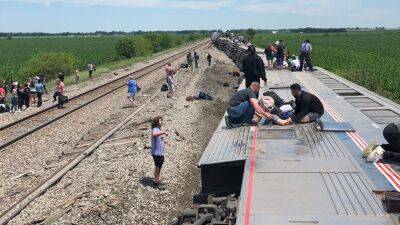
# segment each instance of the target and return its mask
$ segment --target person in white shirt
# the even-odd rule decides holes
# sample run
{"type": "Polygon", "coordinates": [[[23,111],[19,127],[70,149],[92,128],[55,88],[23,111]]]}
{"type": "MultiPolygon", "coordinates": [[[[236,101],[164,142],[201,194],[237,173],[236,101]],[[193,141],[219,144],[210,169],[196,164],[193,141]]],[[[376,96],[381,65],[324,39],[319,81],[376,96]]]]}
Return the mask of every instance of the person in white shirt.
{"type": "Polygon", "coordinates": [[[311,59],[311,55],[312,47],[311,43],[307,38],[301,45],[300,52],[301,50],[300,57],[300,69],[298,70],[302,71],[304,62],[305,59],[308,69],[309,67],[309,71],[313,71],[313,67],[311,59]]]}

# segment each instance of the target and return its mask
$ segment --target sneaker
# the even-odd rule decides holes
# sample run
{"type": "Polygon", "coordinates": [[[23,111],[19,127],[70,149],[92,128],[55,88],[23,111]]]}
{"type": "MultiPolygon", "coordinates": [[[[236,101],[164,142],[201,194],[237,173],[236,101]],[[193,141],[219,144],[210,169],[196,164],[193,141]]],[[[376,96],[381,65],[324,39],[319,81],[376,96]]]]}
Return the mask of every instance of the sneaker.
{"type": "Polygon", "coordinates": [[[225,119],[226,125],[228,129],[232,129],[233,127],[233,125],[232,124],[229,116],[225,116],[225,119]]]}
{"type": "Polygon", "coordinates": [[[164,184],[160,182],[161,183],[158,183],[154,181],[153,180],[153,184],[154,188],[161,190],[165,190],[166,188],[164,184]]]}
{"type": "Polygon", "coordinates": [[[368,156],[366,160],[367,164],[368,163],[376,162],[382,159],[383,157],[383,155],[385,151],[381,146],[379,146],[375,148],[376,149],[372,151],[368,156]]]}
{"type": "Polygon", "coordinates": [[[363,151],[362,157],[365,158],[369,156],[369,154],[375,150],[375,148],[379,146],[377,142],[372,142],[374,143],[370,143],[363,151]]]}

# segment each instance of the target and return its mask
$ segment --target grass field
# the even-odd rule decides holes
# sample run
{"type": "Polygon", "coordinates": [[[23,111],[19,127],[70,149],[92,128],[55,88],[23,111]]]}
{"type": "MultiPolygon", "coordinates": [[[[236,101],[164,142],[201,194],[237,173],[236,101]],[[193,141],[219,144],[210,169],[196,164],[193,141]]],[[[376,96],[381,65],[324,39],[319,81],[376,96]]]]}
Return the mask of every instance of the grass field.
{"type": "Polygon", "coordinates": [[[356,83],[370,90],[387,97],[400,104],[400,31],[386,31],[384,32],[354,32],[340,33],[318,34],[285,34],[263,35],[259,34],[255,36],[254,43],[258,46],[264,48],[267,42],[274,42],[280,39],[285,41],[290,54],[298,55],[301,42],[309,38],[313,46],[312,58],[315,65],[326,69],[332,72],[356,83]]]}
{"type": "Polygon", "coordinates": [[[42,37],[37,38],[15,38],[11,40],[0,39],[0,78],[9,79],[14,77],[18,77],[18,72],[22,65],[30,59],[35,54],[41,52],[53,51],[58,52],[68,52],[77,56],[79,63],[84,65],[92,62],[96,64],[100,64],[114,61],[118,59],[115,49],[115,44],[118,37],[76,37],[72,38],[58,37],[42,37]]]}
{"type": "MultiPolygon", "coordinates": [[[[15,78],[22,82],[27,78],[27,74],[21,74],[20,68],[25,64],[36,54],[42,52],[64,52],[73,54],[77,58],[78,64],[81,69],[85,69],[88,63],[93,63],[99,66],[115,62],[120,61],[121,57],[117,55],[116,48],[116,43],[120,36],[105,36],[101,37],[43,37],[21,38],[13,38],[11,41],[4,38],[0,38],[0,79],[4,79],[8,81],[15,78]]],[[[188,35],[171,35],[174,41],[173,47],[188,41],[188,35]]]]}

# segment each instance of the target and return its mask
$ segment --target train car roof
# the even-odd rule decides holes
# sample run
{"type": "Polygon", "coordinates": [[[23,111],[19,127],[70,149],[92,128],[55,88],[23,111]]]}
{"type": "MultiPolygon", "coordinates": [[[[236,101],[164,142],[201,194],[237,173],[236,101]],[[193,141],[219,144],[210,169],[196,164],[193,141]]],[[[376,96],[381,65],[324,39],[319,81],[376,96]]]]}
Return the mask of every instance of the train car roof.
{"type": "Polygon", "coordinates": [[[400,190],[400,167],[394,164],[384,163],[366,163],[362,156],[362,149],[372,142],[385,143],[382,133],[383,129],[388,123],[400,121],[400,105],[319,67],[317,72],[291,72],[287,70],[275,71],[267,71],[268,85],[262,88],[261,92],[268,90],[274,91],[286,100],[292,100],[289,85],[293,83],[299,83],[303,90],[316,95],[323,103],[325,112],[320,121],[332,124],[346,122],[356,131],[317,131],[314,124],[299,124],[281,127],[272,126],[245,127],[234,129],[226,129],[223,118],[198,164],[199,167],[215,164],[241,161],[245,162],[237,224],[253,225],[270,224],[278,225],[283,224],[364,224],[398,224],[394,218],[386,213],[380,199],[371,190],[400,190]]]}

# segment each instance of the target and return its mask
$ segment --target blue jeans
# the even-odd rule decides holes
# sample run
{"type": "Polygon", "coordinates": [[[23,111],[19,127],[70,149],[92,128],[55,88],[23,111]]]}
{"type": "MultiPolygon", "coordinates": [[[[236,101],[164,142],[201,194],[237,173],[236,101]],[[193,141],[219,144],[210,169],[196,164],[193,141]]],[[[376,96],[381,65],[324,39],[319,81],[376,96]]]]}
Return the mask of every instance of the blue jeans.
{"type": "Polygon", "coordinates": [[[255,110],[251,105],[249,101],[245,101],[247,102],[242,102],[241,104],[235,107],[230,107],[227,111],[229,116],[230,116],[232,124],[240,124],[244,123],[251,124],[255,113],[255,110]]]}

